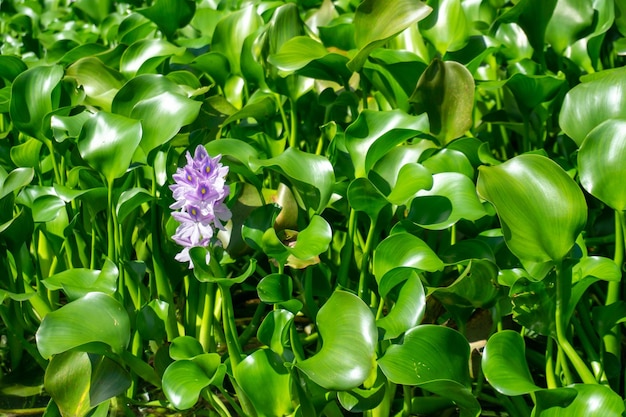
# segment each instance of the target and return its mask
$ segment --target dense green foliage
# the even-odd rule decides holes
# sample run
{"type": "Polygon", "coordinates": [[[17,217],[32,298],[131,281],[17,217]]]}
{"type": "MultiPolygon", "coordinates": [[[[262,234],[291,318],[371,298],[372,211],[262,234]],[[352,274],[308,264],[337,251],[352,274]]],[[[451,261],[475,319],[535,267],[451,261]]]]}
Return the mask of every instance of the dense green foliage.
{"type": "Polygon", "coordinates": [[[622,284],[626,229],[626,82],[626,5],[614,0],[314,0],[288,1],[258,0],[0,0],[0,414],[28,413],[67,417],[185,413],[214,416],[460,415],[559,416],[623,416],[626,382],[623,361],[626,301],[622,284]],[[172,177],[199,144],[228,167],[230,221],[209,246],[190,249],[194,269],[174,259],[181,249],[172,238],[179,224],[172,216],[172,177]]]}

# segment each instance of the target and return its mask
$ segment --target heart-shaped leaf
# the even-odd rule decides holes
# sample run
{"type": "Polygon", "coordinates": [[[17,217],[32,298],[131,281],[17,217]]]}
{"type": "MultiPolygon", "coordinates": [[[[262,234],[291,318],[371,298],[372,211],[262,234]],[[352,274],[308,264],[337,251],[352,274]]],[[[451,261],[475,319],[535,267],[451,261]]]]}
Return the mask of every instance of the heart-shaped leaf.
{"type": "Polygon", "coordinates": [[[190,22],[196,9],[196,2],[189,0],[156,0],[151,6],[137,11],[155,23],[166,37],[170,38],[176,30],[185,26],[190,22]]]}
{"type": "Polygon", "coordinates": [[[185,359],[177,360],[168,366],[163,375],[163,391],[166,396],[172,405],[178,409],[185,410],[194,406],[197,402],[202,391],[213,382],[220,377],[220,373],[224,371],[224,365],[221,364],[221,359],[219,355],[215,353],[204,353],[196,356],[191,359],[185,359]]]}
{"type": "Polygon", "coordinates": [[[480,166],[477,188],[479,194],[494,205],[500,219],[506,243],[510,249],[522,262],[541,263],[551,261],[560,262],[572,248],[587,219],[587,206],[582,192],[578,186],[559,165],[546,157],[534,154],[528,154],[515,157],[500,165],[491,167],[480,166]]]}
{"type": "Polygon", "coordinates": [[[424,72],[421,76],[415,89],[409,101],[413,103],[417,114],[427,112],[430,125],[430,132],[437,137],[442,146],[466,133],[473,125],[472,114],[474,106],[474,80],[470,72],[460,63],[453,61],[442,61],[436,58],[424,72]]]}
{"type": "MultiPolygon", "coordinates": [[[[426,298],[423,286],[419,277],[415,271],[404,269],[405,280],[400,285],[392,307],[388,314],[376,321],[377,327],[382,330],[381,334],[384,340],[394,339],[398,337],[408,330],[418,325],[422,321],[426,306],[426,298]]],[[[386,280],[396,281],[397,278],[392,276],[397,269],[395,269],[384,275],[378,288],[387,286],[386,280]]]]}
{"type": "Polygon", "coordinates": [[[85,92],[88,103],[97,106],[106,111],[110,111],[112,102],[115,95],[124,84],[126,80],[123,75],[114,69],[106,65],[99,59],[95,57],[87,57],[76,61],[69,66],[66,71],[66,76],[74,78],[79,86],[82,86],[85,92]]]}
{"type": "Polygon", "coordinates": [[[292,312],[284,309],[278,309],[270,312],[265,318],[259,327],[257,334],[257,337],[261,342],[270,347],[271,350],[282,356],[285,352],[288,345],[289,347],[289,332],[295,316],[292,312]]]}
{"type": "Polygon", "coordinates": [[[388,152],[404,141],[428,130],[428,119],[426,115],[420,116],[412,116],[398,110],[388,111],[379,111],[363,110],[356,119],[345,131],[345,144],[354,165],[356,177],[365,177],[375,164],[388,152]]]}
{"type": "Polygon", "coordinates": [[[97,292],[93,292],[54,311],[47,314],[44,318],[36,334],[37,347],[42,356],[46,358],[90,342],[101,342],[110,346],[114,352],[119,352],[127,347],[130,337],[130,323],[128,315],[124,307],[111,296],[97,292]]]}
{"type": "Polygon", "coordinates": [[[626,74],[626,67],[602,71],[582,79],[582,83],[569,90],[564,99],[561,111],[559,115],[559,124],[565,133],[580,146],[589,132],[602,123],[609,119],[626,119],[626,85],[624,81],[626,74]]]}
{"type": "Polygon", "coordinates": [[[386,273],[391,270],[398,267],[410,267],[418,270],[432,272],[442,270],[444,266],[443,262],[439,258],[431,248],[421,239],[409,233],[396,233],[386,238],[376,247],[373,257],[373,270],[377,280],[380,282],[386,273]]]}
{"type": "Polygon", "coordinates": [[[622,162],[626,156],[626,120],[608,120],[589,132],[581,146],[578,155],[578,162],[581,185],[592,195],[615,210],[622,211],[626,209],[626,186],[623,180],[626,169],[622,162]]]}
{"type": "Polygon", "coordinates": [[[86,122],[78,140],[78,149],[83,159],[93,168],[104,175],[110,185],[117,178],[121,177],[128,169],[134,153],[141,140],[142,130],[140,121],[114,114],[101,111],[86,122]]]}
{"type": "Polygon", "coordinates": [[[492,386],[501,393],[510,396],[522,395],[537,391],[541,389],[534,382],[526,361],[524,340],[519,333],[509,330],[505,330],[492,335],[489,339],[483,352],[482,365],[483,371],[487,379],[492,386]]]}
{"type": "Polygon", "coordinates": [[[377,341],[377,331],[373,315],[368,306],[354,294],[340,290],[336,290],[325,304],[319,310],[316,321],[323,342],[321,350],[313,356],[301,362],[296,362],[296,367],[303,371],[313,382],[327,389],[338,390],[346,390],[358,387],[366,380],[373,370],[375,349],[377,341]],[[336,314],[340,309],[341,315],[336,314]]]}
{"type": "Polygon", "coordinates": [[[63,68],[59,66],[36,66],[21,73],[16,77],[12,85],[10,108],[10,116],[16,128],[30,136],[43,140],[48,137],[49,126],[45,126],[46,115],[58,108],[60,100],[59,84],[63,76],[63,68]]]}
{"type": "Polygon", "coordinates": [[[238,364],[235,370],[235,377],[238,384],[245,393],[257,412],[259,417],[268,417],[286,415],[290,415],[293,411],[291,396],[291,379],[289,371],[284,365],[279,355],[268,349],[260,349],[248,356],[238,364]]]}
{"type": "Polygon", "coordinates": [[[270,169],[277,172],[282,175],[291,182],[297,194],[301,197],[307,208],[317,213],[321,213],[329,202],[332,192],[335,180],[333,167],[328,159],[322,156],[306,153],[294,148],[288,148],[286,151],[273,158],[265,160],[256,159],[249,161],[256,172],[262,167],[270,169]]]}
{"type": "Polygon", "coordinates": [[[359,50],[352,60],[347,64],[349,69],[355,72],[360,71],[371,52],[410,26],[425,18],[430,13],[432,9],[423,2],[415,0],[365,0],[357,7],[354,18],[354,26],[356,46],[359,50]]]}
{"type": "Polygon", "coordinates": [[[533,414],[537,416],[546,417],[617,417],[622,416],[625,409],[623,400],[617,393],[610,388],[602,385],[579,384],[575,384],[570,386],[551,390],[544,390],[536,392],[536,404],[533,414]]]}

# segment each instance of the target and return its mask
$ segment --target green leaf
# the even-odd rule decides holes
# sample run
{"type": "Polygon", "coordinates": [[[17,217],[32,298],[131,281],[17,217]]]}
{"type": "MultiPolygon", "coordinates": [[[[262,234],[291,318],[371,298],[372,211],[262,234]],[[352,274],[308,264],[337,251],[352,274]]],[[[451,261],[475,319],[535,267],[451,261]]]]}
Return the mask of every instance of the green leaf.
{"type": "Polygon", "coordinates": [[[255,159],[249,161],[253,169],[258,172],[260,168],[264,167],[283,175],[286,179],[290,181],[296,194],[300,196],[306,207],[316,213],[320,213],[324,210],[330,199],[333,189],[335,181],[334,170],[329,160],[325,157],[303,152],[294,148],[289,148],[279,155],[273,158],[265,160],[255,159]]]}
{"type": "Polygon", "coordinates": [[[152,300],[141,308],[136,317],[136,327],[140,334],[144,339],[153,340],[160,342],[166,337],[166,330],[165,323],[168,319],[168,312],[170,305],[164,301],[160,300],[152,300]]]}
{"type": "Polygon", "coordinates": [[[513,7],[500,16],[492,25],[492,29],[497,29],[500,23],[510,23],[515,22],[524,30],[534,51],[534,59],[540,63],[544,63],[544,49],[546,30],[558,0],[521,0],[513,7]]]}
{"type": "Polygon", "coordinates": [[[110,14],[111,10],[112,0],[76,0],[71,6],[80,10],[87,15],[97,23],[101,23],[110,14]]]}
{"type": "Polygon", "coordinates": [[[115,95],[126,81],[123,75],[114,69],[106,65],[99,59],[95,57],[87,57],[76,61],[69,66],[66,71],[66,76],[75,79],[77,84],[82,87],[86,95],[86,103],[97,106],[106,111],[110,111],[112,102],[115,95]]]}
{"type": "Polygon", "coordinates": [[[256,32],[262,23],[262,18],[258,15],[254,6],[250,5],[237,11],[226,14],[217,24],[213,36],[211,44],[211,50],[222,53],[228,60],[230,64],[231,73],[239,75],[242,73],[241,62],[242,49],[246,38],[256,32]]]}
{"type": "Polygon", "coordinates": [[[446,327],[434,325],[420,325],[406,332],[402,344],[394,344],[390,346],[382,357],[378,359],[378,364],[384,373],[390,381],[397,384],[417,386],[441,396],[453,400],[461,410],[461,416],[474,417],[478,416],[480,412],[480,406],[472,394],[469,388],[470,383],[468,362],[470,353],[469,343],[459,332],[446,327]]]}
{"type": "Polygon", "coordinates": [[[398,110],[388,111],[377,111],[365,110],[360,113],[355,121],[346,129],[345,136],[346,147],[354,164],[356,177],[366,177],[368,173],[376,163],[380,159],[399,144],[428,130],[427,116],[412,116],[398,110]]]}
{"type": "Polygon", "coordinates": [[[610,388],[602,385],[575,384],[570,386],[551,390],[544,390],[536,392],[536,404],[533,414],[539,417],[617,417],[622,416],[625,409],[623,399],[610,388]]]}
{"type": "Polygon", "coordinates": [[[274,309],[264,319],[257,332],[257,336],[258,340],[268,346],[273,351],[282,356],[283,356],[290,343],[290,328],[295,317],[293,313],[284,309],[274,309]]]}
{"type": "Polygon", "coordinates": [[[193,337],[189,336],[179,336],[172,340],[169,349],[169,354],[171,358],[177,361],[183,359],[191,359],[196,356],[201,355],[204,351],[203,347],[197,339],[193,337]]]}
{"type": "Polygon", "coordinates": [[[15,191],[24,187],[30,183],[34,177],[34,170],[31,168],[16,168],[7,174],[2,167],[0,170],[0,199],[15,191]]]}
{"type": "Polygon", "coordinates": [[[563,131],[580,146],[587,135],[597,126],[609,119],[626,119],[626,67],[602,71],[582,79],[582,83],[569,90],[564,99],[561,111],[559,115],[559,124],[563,131]]]}
{"type": "Polygon", "coordinates": [[[89,391],[91,380],[91,363],[88,354],[83,352],[65,352],[54,356],[47,367],[44,381],[44,385],[47,391],[54,400],[63,416],[72,416],[81,417],[86,415],[91,408],[90,404],[89,391]]]}
{"type": "Polygon", "coordinates": [[[119,352],[127,347],[130,337],[130,324],[127,312],[123,306],[111,296],[101,293],[93,292],[46,315],[36,333],[37,348],[44,358],[57,354],[90,342],[101,342],[110,346],[114,352],[119,352]]]}
{"type": "Polygon", "coordinates": [[[498,268],[493,262],[485,260],[471,260],[461,275],[451,284],[445,287],[440,288],[436,288],[431,292],[442,304],[456,306],[460,307],[485,308],[491,307],[497,300],[499,293],[499,289],[497,285],[498,268]]]}
{"type": "Polygon", "coordinates": [[[365,0],[357,7],[354,18],[355,39],[358,52],[347,65],[352,72],[359,72],[372,51],[381,46],[407,28],[423,19],[433,10],[423,2],[415,0],[365,0]]]}
{"type": "Polygon", "coordinates": [[[479,194],[494,205],[500,219],[506,243],[510,249],[522,262],[531,263],[559,262],[570,252],[587,219],[587,208],[584,196],[578,186],[559,165],[546,157],[534,154],[528,154],[515,157],[500,165],[492,167],[480,166],[477,188],[479,194]]]}
{"type": "Polygon", "coordinates": [[[191,359],[185,359],[177,360],[168,366],[163,375],[163,392],[171,404],[177,409],[184,410],[191,408],[196,404],[202,391],[213,382],[223,376],[219,374],[224,372],[224,365],[221,364],[221,360],[219,355],[215,353],[204,353],[198,355],[191,359]]]}
{"type": "Polygon", "coordinates": [[[483,217],[487,214],[478,197],[474,183],[465,175],[454,172],[446,172],[433,175],[433,186],[428,190],[422,190],[417,193],[417,197],[413,199],[407,218],[426,229],[435,230],[443,230],[455,224],[462,219],[475,221],[483,217]]]}
{"type": "Polygon", "coordinates": [[[443,262],[439,258],[435,253],[424,241],[417,237],[408,233],[396,233],[386,238],[376,247],[373,257],[373,271],[377,281],[381,281],[387,272],[397,267],[408,267],[423,271],[433,272],[442,270],[444,266],[443,262]]]}
{"type": "Polygon", "coordinates": [[[237,382],[255,408],[259,417],[268,417],[290,415],[293,411],[293,407],[290,388],[292,383],[289,371],[279,356],[269,349],[259,349],[247,357],[237,365],[234,374],[237,382]]]}
{"type": "Polygon", "coordinates": [[[143,204],[152,201],[153,199],[152,195],[145,189],[136,187],[128,190],[124,190],[117,201],[116,212],[118,218],[118,222],[122,223],[129,214],[143,204]]]}
{"type": "Polygon", "coordinates": [[[316,321],[323,342],[321,350],[313,356],[301,362],[297,362],[295,366],[301,370],[315,383],[327,389],[338,390],[346,390],[358,387],[369,377],[374,367],[374,357],[377,340],[377,331],[372,313],[367,305],[359,298],[353,294],[342,290],[336,290],[325,304],[319,310],[316,321]],[[336,311],[342,311],[339,316],[336,311]]]}
{"type": "MultiPolygon", "coordinates": [[[[394,339],[398,337],[408,330],[418,325],[422,321],[426,306],[426,297],[422,283],[417,273],[413,270],[405,270],[401,271],[406,278],[399,286],[393,305],[388,314],[376,321],[376,324],[379,329],[379,333],[384,340],[394,339]]],[[[379,284],[379,289],[389,285],[385,281],[391,281],[396,282],[397,278],[393,276],[398,269],[395,269],[384,275],[379,284]]],[[[385,297],[381,290],[381,297],[385,297]]]]}
{"type": "Polygon", "coordinates": [[[127,371],[119,364],[112,359],[99,355],[90,355],[91,363],[91,380],[89,390],[90,406],[94,407],[114,397],[124,393],[131,385],[132,380],[127,371]]]}
{"type": "Polygon", "coordinates": [[[429,120],[431,133],[436,136],[442,146],[463,135],[471,128],[473,123],[472,114],[474,106],[474,80],[470,72],[460,63],[453,61],[442,61],[436,58],[420,77],[414,92],[409,99],[418,114],[426,112],[429,120]]]}
{"type": "Polygon", "coordinates": [[[377,188],[366,178],[357,178],[349,184],[347,192],[348,201],[353,210],[365,212],[372,222],[376,222],[380,213],[389,203],[377,188]]]}
{"type": "Polygon", "coordinates": [[[435,0],[428,3],[433,8],[433,12],[424,19],[419,26],[420,31],[423,35],[435,48],[442,56],[448,51],[456,51],[464,47],[467,43],[470,33],[471,25],[466,16],[460,0],[435,0]],[[449,29],[454,27],[454,31],[449,29]]]}
{"type": "Polygon", "coordinates": [[[541,389],[534,382],[526,361],[524,340],[519,333],[509,330],[505,330],[492,335],[488,340],[483,352],[482,363],[482,368],[485,375],[491,386],[501,393],[508,396],[516,396],[531,393],[541,389]]]}
{"type": "Polygon", "coordinates": [[[589,28],[594,20],[594,9],[592,5],[592,0],[562,0],[557,2],[551,18],[546,29],[546,41],[550,43],[557,53],[562,54],[566,48],[582,37],[584,31],[589,28]]]}
{"type": "Polygon", "coordinates": [[[333,81],[343,84],[349,80],[351,73],[347,68],[348,58],[340,54],[329,52],[323,44],[307,36],[296,36],[286,41],[276,53],[268,56],[268,62],[280,69],[283,76],[295,72],[301,75],[317,79],[333,81]]]}
{"type": "Polygon", "coordinates": [[[430,171],[423,165],[416,163],[408,163],[410,164],[403,165],[398,174],[397,180],[392,188],[390,193],[387,197],[387,200],[392,203],[398,205],[404,205],[410,200],[421,190],[429,190],[433,185],[433,177],[430,171]]]}
{"type": "Polygon", "coordinates": [[[85,268],[77,268],[69,269],[53,275],[42,281],[48,290],[57,290],[62,289],[71,300],[76,300],[86,295],[90,292],[101,292],[112,296],[117,290],[117,280],[119,273],[118,269],[112,261],[106,259],[102,270],[93,270],[85,268]]]}
{"type": "Polygon", "coordinates": [[[120,62],[120,72],[129,79],[137,75],[154,72],[155,68],[168,58],[175,55],[182,55],[186,50],[162,39],[143,39],[134,43],[127,48],[122,55],[120,62]]]}
{"type": "Polygon", "coordinates": [[[5,55],[0,55],[0,77],[12,83],[17,76],[28,69],[27,65],[20,59],[18,57],[5,55]]]}
{"type": "Polygon", "coordinates": [[[190,22],[194,15],[196,8],[196,2],[191,0],[157,0],[149,7],[137,10],[137,12],[143,15],[155,23],[167,38],[172,37],[176,30],[185,26],[190,22]]]}
{"type": "Polygon", "coordinates": [[[83,159],[93,168],[104,175],[110,185],[117,178],[121,177],[128,169],[134,153],[141,140],[142,131],[140,122],[126,117],[101,111],[86,122],[78,140],[78,149],[83,159]]]}
{"type": "Polygon", "coordinates": [[[46,115],[58,108],[60,100],[59,84],[63,76],[63,68],[59,66],[37,66],[20,73],[14,80],[11,92],[10,115],[15,128],[28,135],[43,140],[49,137],[49,127],[45,125],[46,115]]]}
{"type": "Polygon", "coordinates": [[[626,156],[626,120],[608,120],[589,132],[581,146],[578,155],[578,162],[580,181],[585,190],[616,211],[624,211],[626,207],[626,185],[623,180],[626,170],[622,162],[626,156]]]}
{"type": "Polygon", "coordinates": [[[270,274],[261,279],[257,286],[257,292],[261,301],[266,303],[273,304],[287,301],[292,298],[293,284],[290,276],[283,274],[270,274]]]}

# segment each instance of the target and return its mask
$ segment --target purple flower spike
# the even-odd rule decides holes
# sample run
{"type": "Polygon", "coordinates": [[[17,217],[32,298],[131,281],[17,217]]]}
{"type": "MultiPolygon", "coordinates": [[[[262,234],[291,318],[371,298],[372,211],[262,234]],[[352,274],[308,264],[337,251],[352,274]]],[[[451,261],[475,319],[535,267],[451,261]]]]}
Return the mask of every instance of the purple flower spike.
{"type": "MultiPolygon", "coordinates": [[[[176,183],[170,186],[175,202],[169,207],[174,210],[172,217],[180,223],[175,233],[172,237],[175,242],[183,247],[182,251],[176,255],[175,259],[181,262],[189,262],[189,269],[194,267],[188,251],[193,247],[206,247],[211,243],[215,229],[224,229],[224,223],[231,219],[231,213],[224,201],[229,194],[229,188],[225,183],[225,178],[228,173],[228,168],[220,163],[221,155],[211,158],[204,147],[200,144],[195,150],[193,158],[190,152],[186,153],[187,166],[177,169],[173,177],[176,183]]],[[[206,263],[210,258],[207,251],[206,263]]]]}

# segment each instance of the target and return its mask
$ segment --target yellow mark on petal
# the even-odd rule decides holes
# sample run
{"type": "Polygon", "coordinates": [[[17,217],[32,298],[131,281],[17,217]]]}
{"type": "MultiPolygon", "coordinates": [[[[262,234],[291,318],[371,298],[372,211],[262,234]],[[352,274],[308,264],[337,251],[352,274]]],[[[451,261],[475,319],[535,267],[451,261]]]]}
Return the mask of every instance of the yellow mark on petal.
{"type": "Polygon", "coordinates": [[[191,212],[193,216],[197,215],[197,210],[194,208],[192,208],[191,212]]]}

